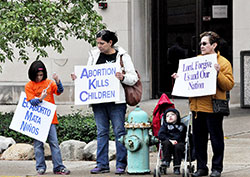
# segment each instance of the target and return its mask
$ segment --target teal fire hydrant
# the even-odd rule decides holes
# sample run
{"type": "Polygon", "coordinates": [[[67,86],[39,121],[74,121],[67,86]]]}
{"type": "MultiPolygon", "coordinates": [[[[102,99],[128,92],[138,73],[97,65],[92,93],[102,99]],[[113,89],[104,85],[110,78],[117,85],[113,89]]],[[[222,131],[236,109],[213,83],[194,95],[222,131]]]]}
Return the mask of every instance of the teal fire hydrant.
{"type": "Polygon", "coordinates": [[[154,136],[150,136],[149,134],[149,130],[151,127],[151,123],[149,122],[147,113],[144,111],[138,106],[129,114],[128,118],[128,122],[125,123],[125,127],[127,130],[127,135],[122,136],[119,140],[120,142],[124,144],[128,152],[128,163],[127,172],[130,173],[150,173],[149,162],[149,145],[157,142],[157,140],[154,136]]]}

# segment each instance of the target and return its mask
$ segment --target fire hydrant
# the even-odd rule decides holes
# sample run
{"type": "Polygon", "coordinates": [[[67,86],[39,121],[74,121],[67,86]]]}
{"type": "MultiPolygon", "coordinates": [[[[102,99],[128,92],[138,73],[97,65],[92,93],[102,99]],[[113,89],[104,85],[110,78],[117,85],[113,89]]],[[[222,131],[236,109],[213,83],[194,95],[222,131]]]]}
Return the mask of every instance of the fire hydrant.
{"type": "Polygon", "coordinates": [[[146,173],[150,173],[149,162],[149,145],[153,144],[157,142],[157,140],[154,136],[150,136],[149,134],[149,130],[151,127],[151,123],[149,122],[147,113],[144,111],[138,106],[129,114],[128,118],[128,122],[125,123],[125,127],[127,130],[127,135],[122,136],[119,140],[120,142],[124,144],[128,152],[128,163],[127,172],[130,173],[141,173],[139,174],[146,173]]]}

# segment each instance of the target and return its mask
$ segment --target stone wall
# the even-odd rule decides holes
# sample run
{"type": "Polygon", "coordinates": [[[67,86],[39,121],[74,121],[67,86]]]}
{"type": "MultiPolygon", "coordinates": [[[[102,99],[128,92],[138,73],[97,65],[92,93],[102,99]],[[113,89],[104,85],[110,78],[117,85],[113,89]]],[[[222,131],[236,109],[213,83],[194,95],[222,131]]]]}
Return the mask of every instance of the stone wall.
{"type": "MultiPolygon", "coordinates": [[[[15,105],[18,103],[20,95],[21,92],[24,91],[24,83],[19,83],[21,84],[14,84],[10,85],[4,84],[5,85],[0,85],[0,105],[15,105]]],[[[63,84],[64,88],[64,92],[59,96],[55,96],[56,103],[59,104],[66,104],[64,105],[70,104],[74,104],[74,88],[73,84],[68,83],[64,84],[66,83],[63,84]]]]}

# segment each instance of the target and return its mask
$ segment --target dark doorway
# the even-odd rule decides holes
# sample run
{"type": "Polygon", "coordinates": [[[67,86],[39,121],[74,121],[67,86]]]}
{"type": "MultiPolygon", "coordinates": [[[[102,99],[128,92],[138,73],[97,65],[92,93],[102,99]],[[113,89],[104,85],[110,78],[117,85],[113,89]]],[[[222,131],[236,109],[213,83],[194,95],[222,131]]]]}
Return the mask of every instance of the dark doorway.
{"type": "Polygon", "coordinates": [[[152,59],[153,63],[152,68],[153,73],[152,80],[152,88],[153,92],[152,94],[153,98],[158,98],[163,92],[170,96],[172,91],[173,83],[171,76],[172,73],[177,71],[179,60],[195,56],[200,53],[198,45],[199,41],[199,34],[204,31],[215,31],[224,39],[223,46],[220,53],[227,58],[232,64],[232,0],[183,0],[179,1],[173,0],[152,0],[152,59]]]}

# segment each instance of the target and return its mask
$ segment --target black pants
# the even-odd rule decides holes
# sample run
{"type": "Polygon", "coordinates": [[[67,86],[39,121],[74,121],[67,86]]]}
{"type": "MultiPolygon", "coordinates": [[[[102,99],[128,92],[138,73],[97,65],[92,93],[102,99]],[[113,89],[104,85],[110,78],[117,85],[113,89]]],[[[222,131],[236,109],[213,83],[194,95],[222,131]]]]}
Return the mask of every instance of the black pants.
{"type": "Polygon", "coordinates": [[[162,142],[163,159],[163,161],[165,161],[170,162],[171,160],[172,154],[174,158],[174,166],[180,166],[183,155],[185,148],[184,143],[178,143],[174,145],[168,140],[166,140],[162,142]]]}
{"type": "Polygon", "coordinates": [[[212,170],[216,170],[220,172],[222,172],[223,168],[224,148],[224,144],[223,123],[223,116],[218,114],[212,113],[197,112],[197,116],[195,119],[195,112],[193,112],[193,137],[195,150],[195,154],[197,161],[197,169],[203,169],[208,170],[207,163],[207,153],[208,139],[208,135],[210,135],[210,137],[212,148],[213,153],[212,162],[212,170]]]}

